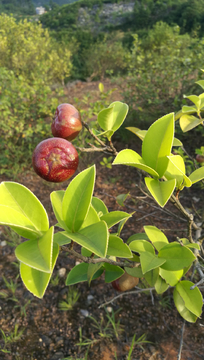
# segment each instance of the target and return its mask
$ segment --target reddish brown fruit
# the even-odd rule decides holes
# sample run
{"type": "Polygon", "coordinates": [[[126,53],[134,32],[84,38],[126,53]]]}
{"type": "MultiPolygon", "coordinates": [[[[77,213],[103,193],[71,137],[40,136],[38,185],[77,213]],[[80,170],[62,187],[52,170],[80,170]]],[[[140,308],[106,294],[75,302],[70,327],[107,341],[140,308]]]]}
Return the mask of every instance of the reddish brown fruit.
{"type": "Polygon", "coordinates": [[[39,176],[48,181],[53,182],[62,182],[70,178],[75,172],[78,166],[78,154],[75,148],[71,143],[64,139],[58,138],[49,138],[39,143],[34,150],[32,159],[33,167],[35,171],[39,176]]]}
{"type": "Polygon", "coordinates": [[[65,103],[58,106],[55,113],[55,117],[51,126],[51,130],[54,137],[58,137],[63,138],[70,141],[76,138],[82,128],[81,118],[80,114],[77,109],[73,106],[65,103]]]}
{"type": "Polygon", "coordinates": [[[113,281],[112,284],[113,288],[118,291],[123,292],[129,290],[133,288],[138,284],[140,278],[134,277],[126,273],[124,273],[121,277],[113,281]]]}
{"type": "Polygon", "coordinates": [[[196,157],[196,161],[200,163],[203,163],[204,161],[204,156],[197,154],[196,157]]]}

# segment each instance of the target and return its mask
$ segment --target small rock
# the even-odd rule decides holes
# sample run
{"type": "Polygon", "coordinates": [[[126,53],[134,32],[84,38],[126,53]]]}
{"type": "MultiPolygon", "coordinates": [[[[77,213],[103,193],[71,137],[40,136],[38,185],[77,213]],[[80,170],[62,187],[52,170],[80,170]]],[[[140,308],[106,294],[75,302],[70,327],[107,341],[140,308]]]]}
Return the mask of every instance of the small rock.
{"type": "Polygon", "coordinates": [[[80,263],[81,262],[77,261],[76,260],[75,265],[79,265],[80,263]]]}
{"type": "Polygon", "coordinates": [[[1,246],[3,247],[7,245],[7,242],[5,241],[1,241],[0,243],[0,247],[1,246]]]}
{"type": "Polygon", "coordinates": [[[200,198],[194,197],[191,198],[196,202],[199,202],[200,200],[200,198]]]}
{"type": "Polygon", "coordinates": [[[93,295],[88,295],[87,297],[87,301],[88,305],[91,305],[93,301],[94,297],[93,295]]]}
{"type": "Polygon", "coordinates": [[[111,313],[113,309],[111,306],[109,306],[106,308],[109,313],[111,313]]]}
{"type": "Polygon", "coordinates": [[[64,353],[60,351],[58,352],[57,352],[54,354],[50,360],[62,360],[64,357],[64,353]]]}
{"type": "Polygon", "coordinates": [[[89,311],[81,309],[80,308],[80,312],[84,317],[88,317],[89,315],[89,311]]]}
{"type": "Polygon", "coordinates": [[[58,270],[58,274],[60,278],[63,278],[66,274],[66,268],[61,268],[58,270]]]}

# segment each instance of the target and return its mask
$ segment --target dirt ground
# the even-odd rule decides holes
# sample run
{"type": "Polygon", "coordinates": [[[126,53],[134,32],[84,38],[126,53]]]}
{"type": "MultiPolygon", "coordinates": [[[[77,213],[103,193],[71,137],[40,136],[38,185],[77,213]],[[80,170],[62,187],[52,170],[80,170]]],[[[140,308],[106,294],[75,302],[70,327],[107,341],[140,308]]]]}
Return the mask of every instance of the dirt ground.
{"type": "MultiPolygon", "coordinates": [[[[36,298],[26,290],[19,276],[19,267],[14,253],[15,247],[10,246],[19,242],[19,237],[0,226],[0,360],[58,360],[63,359],[128,360],[177,360],[183,321],[175,308],[171,289],[159,296],[155,293],[125,294],[106,305],[106,309],[99,306],[109,301],[119,294],[113,289],[111,284],[105,284],[103,274],[99,279],[92,281],[91,286],[86,283],[81,283],[73,286],[80,296],[71,309],[64,311],[60,309],[60,302],[66,301],[68,292],[72,293],[72,289],[65,286],[65,280],[68,273],[77,261],[62,250],[59,255],[52,279],[42,300],[36,298]],[[128,355],[134,334],[136,343],[130,358],[128,355]],[[108,321],[108,316],[113,318],[114,313],[116,329],[108,321]],[[85,341],[89,341],[89,346],[83,345],[85,341]]],[[[94,194],[102,199],[106,204],[109,211],[120,210],[134,213],[123,230],[121,236],[125,240],[134,233],[143,232],[143,225],[154,225],[163,231],[170,240],[175,240],[177,236],[181,238],[186,236],[186,223],[170,203],[162,210],[147,196],[142,192],[140,186],[141,176],[136,169],[122,166],[113,166],[111,170],[99,164],[104,156],[101,154],[94,157],[97,173],[94,194]],[[116,195],[130,193],[123,208],[116,202],[116,195]]],[[[186,323],[185,328],[181,360],[191,360],[204,359],[204,324],[202,316],[195,324],[186,323]]],[[[19,175],[17,181],[28,187],[41,201],[49,214],[51,226],[56,223],[49,197],[51,191],[59,189],[66,189],[68,181],[62,184],[51,184],[41,180],[34,172],[19,175]]],[[[191,198],[186,190],[181,196],[181,201],[186,209],[196,209],[198,218],[203,207],[204,191],[195,186],[191,190],[191,198]]],[[[76,83],[68,89],[67,95],[69,99],[87,91],[97,91],[98,83],[76,83]]],[[[127,147],[139,150],[141,145],[140,140],[136,140],[132,143],[122,144],[115,142],[116,148],[127,147]]],[[[85,157],[81,159],[78,170],[83,170],[93,159],[85,157]]],[[[119,91],[112,100],[121,100],[119,91]]],[[[5,176],[1,176],[0,181],[8,180],[5,176]]]]}

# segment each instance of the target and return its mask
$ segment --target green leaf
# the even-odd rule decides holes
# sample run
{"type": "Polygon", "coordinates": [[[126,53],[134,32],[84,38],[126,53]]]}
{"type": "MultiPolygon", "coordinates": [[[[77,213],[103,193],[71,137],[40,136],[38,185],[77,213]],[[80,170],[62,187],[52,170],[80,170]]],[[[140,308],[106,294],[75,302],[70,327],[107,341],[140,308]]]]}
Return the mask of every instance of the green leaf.
{"type": "Polygon", "coordinates": [[[173,141],[173,145],[171,146],[183,146],[182,142],[178,139],[176,138],[174,138],[173,141]]]}
{"type": "MultiPolygon", "coordinates": [[[[67,286],[82,282],[87,281],[88,279],[87,274],[89,266],[89,264],[87,263],[81,263],[72,268],[68,275],[65,283],[67,286]]],[[[93,276],[92,280],[96,279],[97,278],[103,273],[103,269],[100,268],[93,276]]]]}
{"type": "Polygon", "coordinates": [[[52,257],[53,241],[53,237],[54,227],[51,227],[44,235],[37,240],[29,240],[24,242],[17,246],[15,253],[16,256],[19,261],[35,269],[45,272],[50,273],[52,269],[52,257]]]}
{"type": "Polygon", "coordinates": [[[161,265],[165,263],[166,259],[159,258],[151,253],[149,252],[143,252],[140,254],[140,258],[142,270],[143,274],[144,274],[149,271],[156,268],[161,266],[161,265]]]}
{"type": "Polygon", "coordinates": [[[124,268],[127,273],[132,276],[135,277],[141,278],[145,276],[143,275],[141,267],[137,267],[129,268],[131,267],[126,267],[124,268]]]}
{"type": "Polygon", "coordinates": [[[182,109],[182,113],[185,114],[187,113],[190,114],[197,112],[197,110],[196,106],[183,106],[182,109]]]}
{"type": "Polygon", "coordinates": [[[49,228],[49,222],[47,213],[40,201],[36,198],[34,194],[24,186],[20,184],[13,182],[2,182],[0,185],[0,224],[5,225],[11,226],[18,234],[29,239],[35,239],[44,234],[49,228]]]}
{"type": "Polygon", "coordinates": [[[184,245],[188,248],[190,248],[200,250],[200,245],[197,243],[190,243],[190,242],[189,240],[185,238],[181,238],[180,240],[183,245],[184,245]]]}
{"type": "Polygon", "coordinates": [[[195,323],[197,319],[197,316],[195,315],[186,308],[184,300],[182,298],[176,288],[175,287],[173,294],[174,302],[177,309],[181,316],[187,321],[193,323],[195,323]]]}
{"type": "MultiPolygon", "coordinates": [[[[128,105],[124,103],[117,101],[110,104],[109,108],[105,109],[102,110],[98,115],[98,122],[101,128],[106,131],[110,131],[114,132],[121,126],[124,121],[128,111],[128,105]]],[[[109,134],[108,138],[110,141],[111,136],[109,134]]]]}
{"type": "Polygon", "coordinates": [[[167,181],[161,182],[161,181],[149,178],[146,177],[145,180],[146,185],[151,194],[157,202],[163,208],[171,196],[175,188],[176,184],[176,180],[174,179],[167,181]]]}
{"type": "Polygon", "coordinates": [[[129,192],[126,194],[121,194],[116,197],[116,199],[117,203],[121,206],[124,206],[124,202],[127,198],[129,196],[129,192]]]}
{"type": "Polygon", "coordinates": [[[96,197],[92,197],[92,205],[100,217],[103,215],[104,215],[108,213],[108,210],[106,206],[102,200],[96,197]]]}
{"type": "Polygon", "coordinates": [[[185,186],[190,187],[192,184],[191,180],[185,175],[186,169],[185,171],[185,166],[183,158],[179,155],[171,155],[173,156],[168,156],[169,160],[170,160],[166,171],[164,175],[168,180],[172,179],[176,179],[176,184],[177,188],[181,188],[182,186],[183,181],[185,182],[185,186]]]}
{"type": "Polygon", "coordinates": [[[190,174],[189,178],[193,184],[203,179],[204,177],[204,166],[201,167],[197,169],[192,173],[190,174]]]}
{"type": "Polygon", "coordinates": [[[200,316],[202,312],[203,300],[202,295],[199,289],[196,287],[193,289],[190,288],[194,285],[191,281],[183,280],[176,285],[176,289],[179,293],[183,300],[184,300],[185,306],[188,310],[198,317],[200,316]]]}
{"type": "Polygon", "coordinates": [[[103,221],[99,221],[99,222],[82,229],[79,232],[75,233],[68,233],[68,236],[75,242],[89,250],[93,253],[100,257],[105,257],[107,252],[108,244],[108,229],[106,223],[103,221]]]}
{"type": "Polygon", "coordinates": [[[195,83],[202,87],[203,90],[204,88],[204,80],[200,80],[196,82],[195,83]]]}
{"type": "Polygon", "coordinates": [[[110,228],[119,222],[127,218],[131,217],[131,215],[125,212],[119,211],[114,211],[112,212],[111,212],[102,216],[101,217],[100,219],[106,222],[108,227],[109,228],[110,228]]]}
{"type": "MultiPolygon", "coordinates": [[[[126,218],[121,221],[120,222],[118,225],[117,235],[120,236],[120,234],[125,224],[128,220],[130,218],[126,218]]],[[[131,215],[134,214],[133,212],[131,215]]]]}
{"type": "Polygon", "coordinates": [[[133,127],[126,127],[126,129],[130,131],[136,135],[137,136],[143,141],[144,138],[147,132],[147,130],[140,130],[139,128],[133,127]]]}
{"type": "Polygon", "coordinates": [[[130,248],[125,243],[124,244],[122,239],[115,235],[110,235],[109,238],[109,240],[107,254],[109,256],[113,256],[125,258],[131,258],[132,256],[132,254],[130,248]]]}
{"type": "Polygon", "coordinates": [[[62,210],[63,218],[68,228],[73,232],[77,232],[82,225],[88,213],[91,202],[94,185],[95,179],[95,166],[93,166],[81,172],[72,180],[64,194],[62,205],[62,210]]]}
{"type": "Polygon", "coordinates": [[[100,219],[96,211],[92,205],[91,204],[87,215],[80,229],[82,229],[88,226],[100,221],[100,219]]]}
{"type": "Polygon", "coordinates": [[[183,268],[182,270],[174,271],[168,271],[161,268],[160,267],[159,272],[160,276],[171,286],[175,286],[181,278],[183,275],[183,268]]]}
{"type": "Polygon", "coordinates": [[[169,286],[165,281],[165,280],[162,279],[161,276],[158,276],[157,280],[156,281],[154,287],[155,285],[155,289],[158,294],[162,294],[163,293],[167,290],[169,286]]]}
{"type": "Polygon", "coordinates": [[[70,240],[69,236],[66,231],[61,231],[63,232],[58,232],[54,234],[54,243],[56,243],[60,246],[66,245],[70,243],[71,242],[71,238],[70,240]]]}
{"type": "Polygon", "coordinates": [[[98,85],[99,89],[99,91],[102,92],[104,91],[104,87],[103,83],[99,83],[99,87],[98,85]]]}
{"type": "MultiPolygon", "coordinates": [[[[105,263],[100,263],[94,264],[90,263],[88,267],[87,274],[87,279],[89,286],[94,276],[97,272],[103,265],[105,263]]],[[[101,270],[103,271],[102,268],[101,270]]]]}
{"type": "Polygon", "coordinates": [[[155,253],[154,248],[151,243],[145,240],[134,240],[136,241],[132,241],[129,246],[131,250],[139,253],[140,255],[143,252],[148,252],[154,255],[155,253]]]}
{"type": "Polygon", "coordinates": [[[109,283],[117,279],[123,275],[125,271],[118,266],[113,265],[106,263],[104,263],[105,273],[105,282],[108,283],[109,283]]]}
{"type": "Polygon", "coordinates": [[[180,117],[180,126],[183,132],[186,132],[194,128],[203,122],[204,121],[192,115],[189,115],[185,114],[180,117]]]}
{"type": "Polygon", "coordinates": [[[113,162],[113,165],[120,164],[124,165],[131,166],[138,168],[146,172],[155,177],[159,177],[159,174],[152,168],[148,166],[147,165],[144,161],[141,156],[134,151],[129,149],[125,149],[125,150],[120,151],[118,155],[116,157],[113,162]]]}
{"type": "Polygon", "coordinates": [[[130,244],[132,241],[137,240],[145,240],[149,241],[149,239],[147,235],[145,234],[147,233],[136,233],[138,234],[134,234],[129,237],[127,241],[127,244],[130,244]]]}
{"type": "Polygon", "coordinates": [[[159,175],[159,177],[162,177],[166,170],[168,164],[168,160],[167,156],[171,154],[171,150],[173,142],[174,134],[174,113],[166,115],[153,123],[148,130],[143,141],[142,146],[142,157],[146,165],[155,170],[159,175]]]}
{"type": "Polygon", "coordinates": [[[170,271],[174,271],[181,270],[185,267],[189,266],[196,258],[192,251],[190,250],[186,247],[176,242],[173,242],[165,246],[159,251],[158,256],[159,258],[166,259],[166,261],[161,267],[166,270],[170,271]]]}
{"type": "MultiPolygon", "coordinates": [[[[26,287],[33,295],[37,297],[42,298],[44,294],[49,283],[50,279],[52,275],[52,272],[49,275],[48,273],[37,270],[21,262],[20,267],[20,273],[22,280],[26,287]]],[[[53,271],[58,255],[59,251],[59,247],[57,244],[53,244],[52,261],[52,270],[53,271]]]]}
{"type": "Polygon", "coordinates": [[[158,267],[145,273],[145,279],[151,287],[154,287],[157,280],[159,276],[159,269],[158,267]]]}
{"type": "Polygon", "coordinates": [[[167,244],[168,244],[168,240],[167,238],[162,231],[157,228],[158,227],[152,226],[144,226],[144,228],[145,232],[149,239],[153,244],[158,251],[167,244]]]}
{"type": "Polygon", "coordinates": [[[60,227],[67,230],[67,227],[63,219],[62,210],[62,205],[63,199],[65,192],[64,190],[59,190],[51,193],[50,196],[52,207],[55,214],[55,216],[58,222],[60,227]]]}
{"type": "Polygon", "coordinates": [[[200,100],[199,96],[193,95],[188,96],[184,95],[184,98],[186,98],[193,102],[195,105],[198,110],[200,107],[200,100]]]}

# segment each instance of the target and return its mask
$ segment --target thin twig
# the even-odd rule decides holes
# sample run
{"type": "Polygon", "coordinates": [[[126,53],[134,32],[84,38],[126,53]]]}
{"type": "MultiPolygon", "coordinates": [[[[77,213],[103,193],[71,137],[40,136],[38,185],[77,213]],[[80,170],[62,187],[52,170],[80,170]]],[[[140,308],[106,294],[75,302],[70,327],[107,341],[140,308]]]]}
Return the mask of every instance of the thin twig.
{"type": "Polygon", "coordinates": [[[111,303],[117,299],[123,296],[131,294],[137,294],[142,292],[151,291],[155,290],[155,288],[149,288],[145,289],[141,289],[132,291],[127,291],[120,294],[108,301],[100,305],[99,308],[101,308],[111,303]]]}
{"type": "Polygon", "coordinates": [[[185,325],[185,321],[184,319],[182,328],[181,333],[181,337],[179,351],[178,355],[177,360],[181,360],[181,356],[183,344],[183,340],[185,325]]]}

